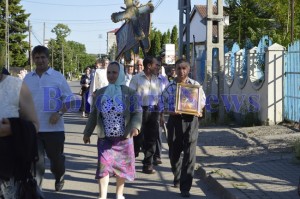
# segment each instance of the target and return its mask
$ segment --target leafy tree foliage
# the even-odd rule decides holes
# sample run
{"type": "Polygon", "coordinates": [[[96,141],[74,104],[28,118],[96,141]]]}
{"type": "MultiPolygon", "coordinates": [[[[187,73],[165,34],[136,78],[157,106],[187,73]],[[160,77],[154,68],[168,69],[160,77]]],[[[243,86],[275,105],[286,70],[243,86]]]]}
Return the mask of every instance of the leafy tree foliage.
{"type": "Polygon", "coordinates": [[[51,31],[56,34],[56,39],[51,39],[48,44],[48,47],[50,51],[50,65],[55,68],[55,69],[65,73],[69,72],[73,73],[77,73],[82,72],[85,67],[94,65],[97,56],[87,54],[86,51],[85,45],[74,41],[67,41],[66,39],[68,35],[69,35],[71,31],[67,25],[61,24],[57,24],[51,31]]]}
{"type": "Polygon", "coordinates": [[[148,55],[151,55],[156,57],[159,56],[164,49],[164,45],[168,43],[173,43],[174,41],[176,46],[177,46],[178,36],[178,30],[176,26],[174,26],[172,30],[172,34],[171,35],[170,30],[166,30],[168,31],[163,33],[161,32],[155,28],[152,28],[150,35],[151,48],[150,49],[148,53],[148,55]]]}
{"type": "Polygon", "coordinates": [[[175,44],[175,49],[178,50],[178,29],[176,25],[172,28],[170,39],[171,39],[171,43],[174,44],[175,44]]]}
{"type": "Polygon", "coordinates": [[[71,31],[67,25],[63,24],[57,24],[51,31],[51,32],[56,34],[57,41],[61,41],[61,42],[65,41],[67,36],[71,33],[71,31]]]}
{"type": "Polygon", "coordinates": [[[166,32],[164,33],[163,33],[161,41],[161,48],[163,49],[164,48],[164,44],[166,44],[170,42],[170,36],[169,38],[170,34],[169,36],[166,32]]]}
{"type": "MultiPolygon", "coordinates": [[[[27,25],[25,23],[28,18],[30,14],[26,14],[24,9],[20,4],[20,0],[8,0],[9,6],[8,5],[9,10],[9,17],[8,21],[9,31],[9,41],[10,61],[9,65],[11,66],[24,67],[27,63],[28,59],[26,53],[29,49],[29,42],[24,41],[27,36],[26,32],[28,31],[27,25]]],[[[6,22],[5,15],[6,17],[5,9],[6,7],[4,0],[0,2],[0,46],[6,46],[5,39],[5,26],[6,22]]]]}
{"type": "Polygon", "coordinates": [[[1,44],[0,46],[0,70],[5,64],[5,46],[4,48],[1,44]]]}
{"type": "MultiPolygon", "coordinates": [[[[226,5],[225,10],[228,14],[230,18],[230,24],[225,30],[225,34],[228,39],[235,42],[236,40],[243,47],[247,38],[248,38],[255,44],[257,44],[263,35],[269,35],[274,41],[286,47],[291,41],[290,35],[291,25],[291,14],[290,10],[289,1],[283,0],[225,0],[226,5]]],[[[294,38],[299,40],[300,36],[300,17],[298,13],[300,13],[300,4],[295,0],[295,23],[294,32],[295,30],[294,38]]]]}

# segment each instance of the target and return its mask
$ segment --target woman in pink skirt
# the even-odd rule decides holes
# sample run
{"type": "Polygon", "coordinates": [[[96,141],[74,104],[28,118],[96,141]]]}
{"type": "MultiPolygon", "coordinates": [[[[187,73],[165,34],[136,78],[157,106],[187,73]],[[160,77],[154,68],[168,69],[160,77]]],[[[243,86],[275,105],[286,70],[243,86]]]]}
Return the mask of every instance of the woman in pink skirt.
{"type": "Polygon", "coordinates": [[[109,176],[116,176],[117,182],[116,195],[116,199],[126,199],[123,195],[125,180],[133,181],[135,177],[135,161],[133,141],[132,137],[138,135],[141,126],[142,118],[141,108],[139,105],[137,95],[135,91],[124,85],[125,81],[124,66],[116,62],[111,62],[107,69],[107,77],[109,85],[97,91],[89,118],[84,131],[84,135],[83,139],[84,143],[90,143],[90,138],[97,124],[98,127],[98,139],[97,143],[98,153],[98,164],[96,174],[96,179],[98,179],[100,191],[99,198],[97,199],[106,199],[109,181],[109,176]]]}

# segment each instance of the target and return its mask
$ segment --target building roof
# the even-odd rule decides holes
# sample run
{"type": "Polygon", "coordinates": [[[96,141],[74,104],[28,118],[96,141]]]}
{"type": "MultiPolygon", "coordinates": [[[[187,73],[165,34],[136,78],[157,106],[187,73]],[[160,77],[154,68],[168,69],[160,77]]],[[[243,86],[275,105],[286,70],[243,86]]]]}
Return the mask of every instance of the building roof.
{"type": "Polygon", "coordinates": [[[108,33],[115,33],[120,29],[118,28],[115,29],[107,32],[108,33]]]}
{"type": "MultiPolygon", "coordinates": [[[[195,7],[202,18],[206,18],[207,16],[207,6],[205,5],[195,5],[195,7]]],[[[215,14],[216,16],[217,12],[217,7],[215,4],[213,7],[213,14],[215,14]]],[[[224,16],[228,16],[228,15],[223,9],[223,14],[224,16]]]]}
{"type": "MultiPolygon", "coordinates": [[[[191,13],[190,20],[191,21],[192,21],[194,16],[195,16],[196,12],[200,15],[202,19],[201,22],[202,23],[206,25],[207,19],[207,6],[205,5],[194,5],[194,7],[191,13]]],[[[213,35],[216,36],[218,35],[218,29],[217,25],[213,25],[213,35]]],[[[213,7],[213,14],[217,15],[217,7],[215,4],[213,7]]],[[[228,15],[223,9],[223,14],[224,16],[228,16],[228,15]]],[[[184,31],[185,33],[185,30],[184,31]]]]}

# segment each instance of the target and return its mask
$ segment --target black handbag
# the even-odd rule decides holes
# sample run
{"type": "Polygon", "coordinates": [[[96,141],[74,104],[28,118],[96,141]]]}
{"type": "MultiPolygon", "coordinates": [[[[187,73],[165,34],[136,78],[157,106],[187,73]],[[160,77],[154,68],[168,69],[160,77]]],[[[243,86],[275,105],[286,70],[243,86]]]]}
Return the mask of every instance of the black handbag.
{"type": "Polygon", "coordinates": [[[44,197],[37,184],[36,180],[32,177],[29,178],[25,180],[20,182],[18,190],[18,198],[21,199],[44,199],[44,197]]]}

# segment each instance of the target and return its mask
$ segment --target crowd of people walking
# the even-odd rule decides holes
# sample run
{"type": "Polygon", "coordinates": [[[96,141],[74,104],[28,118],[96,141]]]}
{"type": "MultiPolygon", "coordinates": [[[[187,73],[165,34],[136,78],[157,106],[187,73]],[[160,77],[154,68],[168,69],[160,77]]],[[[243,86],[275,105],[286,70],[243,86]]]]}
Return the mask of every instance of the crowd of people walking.
{"type": "MultiPolygon", "coordinates": [[[[187,61],[181,59],[176,62],[174,67],[169,67],[167,71],[168,75],[165,74],[166,69],[163,65],[160,57],[147,56],[143,59],[139,59],[135,62],[130,62],[124,65],[118,62],[110,61],[106,58],[95,62],[95,68],[86,67],[85,72],[80,78],[81,93],[81,105],[78,109],[87,120],[83,135],[83,143],[89,145],[91,136],[97,126],[97,168],[95,172],[95,177],[99,184],[99,199],[106,199],[110,177],[116,177],[116,199],[124,199],[125,180],[132,181],[136,178],[135,162],[138,155],[143,154],[143,162],[142,172],[150,175],[156,173],[155,167],[162,163],[161,157],[162,143],[162,128],[168,135],[169,157],[174,178],[174,187],[179,187],[182,197],[190,197],[190,191],[194,174],[196,145],[198,134],[198,119],[202,116],[201,112],[205,104],[205,95],[199,83],[189,77],[190,65],[187,61]],[[199,115],[182,114],[175,111],[177,90],[178,83],[198,86],[200,91],[200,111],[199,115]],[[183,152],[183,159],[179,158],[183,152]]],[[[13,134],[10,118],[15,117],[30,122],[34,127],[37,140],[38,159],[36,163],[36,179],[39,190],[43,190],[43,180],[45,172],[45,157],[47,156],[50,162],[50,168],[55,180],[54,187],[55,191],[62,191],[65,181],[64,175],[66,171],[64,149],[65,136],[64,121],[63,115],[67,112],[74,99],[70,88],[64,76],[49,66],[49,50],[43,46],[36,46],[32,52],[32,59],[36,66],[35,70],[26,74],[23,81],[1,73],[0,78],[0,96],[3,100],[5,95],[7,100],[0,104],[1,108],[0,117],[0,142],[13,134]]],[[[0,165],[0,198],[8,199],[17,197],[18,184],[14,182],[16,177],[13,172],[8,176],[2,176],[6,165],[0,165]]]]}

